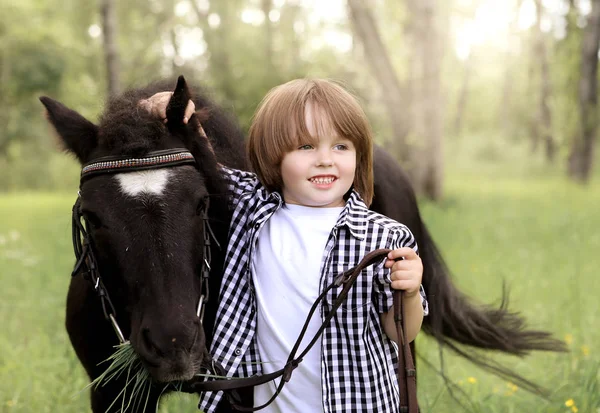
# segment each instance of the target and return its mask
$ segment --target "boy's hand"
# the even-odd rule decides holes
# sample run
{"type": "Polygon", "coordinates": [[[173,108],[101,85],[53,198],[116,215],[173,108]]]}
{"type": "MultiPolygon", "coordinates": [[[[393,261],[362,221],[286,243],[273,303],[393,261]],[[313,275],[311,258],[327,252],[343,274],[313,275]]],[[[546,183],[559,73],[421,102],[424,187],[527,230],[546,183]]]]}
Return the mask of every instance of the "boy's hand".
{"type": "Polygon", "coordinates": [[[421,259],[412,248],[406,247],[393,250],[388,255],[385,264],[385,268],[391,268],[391,272],[390,277],[392,281],[391,288],[398,290],[404,290],[407,297],[413,296],[419,293],[423,271],[423,267],[421,259]]]}
{"type": "MultiPolygon", "coordinates": [[[[162,119],[166,124],[167,120],[166,110],[169,102],[174,92],[159,92],[147,99],[140,100],[139,105],[158,118],[162,119]]],[[[192,100],[189,101],[184,114],[183,123],[186,124],[195,111],[195,106],[192,100]]]]}

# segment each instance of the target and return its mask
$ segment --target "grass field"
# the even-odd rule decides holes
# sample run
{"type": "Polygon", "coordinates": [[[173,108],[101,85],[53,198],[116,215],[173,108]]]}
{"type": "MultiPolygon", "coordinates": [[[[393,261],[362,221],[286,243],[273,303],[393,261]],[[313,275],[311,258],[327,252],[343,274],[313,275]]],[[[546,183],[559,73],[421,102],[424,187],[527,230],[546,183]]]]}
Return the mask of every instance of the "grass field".
{"type": "MultiPolygon", "coordinates": [[[[568,342],[571,352],[567,354],[535,354],[524,359],[495,357],[514,370],[551,390],[551,398],[545,399],[525,392],[513,384],[494,377],[451,355],[445,355],[445,374],[465,395],[462,406],[453,401],[435,370],[439,368],[438,348],[424,336],[418,339],[419,354],[436,368],[419,363],[419,395],[423,412],[565,412],[600,413],[600,303],[600,187],[597,179],[587,188],[578,187],[555,175],[533,174],[524,180],[519,174],[498,175],[456,170],[448,177],[445,200],[440,204],[422,203],[423,216],[455,276],[456,284],[478,302],[494,302],[499,299],[503,281],[510,287],[511,308],[523,312],[532,327],[551,331],[568,342]]],[[[89,412],[86,377],[71,348],[64,327],[64,302],[73,260],[70,233],[70,210],[75,194],[21,194],[0,194],[0,412],[89,412]]],[[[160,412],[196,412],[197,397],[175,395],[162,405],[160,412]]]]}

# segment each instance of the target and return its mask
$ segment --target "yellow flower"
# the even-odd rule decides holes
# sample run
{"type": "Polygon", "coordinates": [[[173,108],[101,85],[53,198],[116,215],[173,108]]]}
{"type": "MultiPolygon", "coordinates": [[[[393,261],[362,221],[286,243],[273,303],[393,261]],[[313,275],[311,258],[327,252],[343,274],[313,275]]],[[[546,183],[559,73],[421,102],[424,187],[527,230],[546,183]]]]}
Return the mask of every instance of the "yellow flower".
{"type": "Polygon", "coordinates": [[[468,377],[467,381],[471,384],[475,384],[477,381],[477,379],[473,377],[468,377]]]}
{"type": "Polygon", "coordinates": [[[582,345],[581,348],[582,354],[587,357],[589,355],[590,351],[589,346],[585,345],[582,345]]]}
{"type": "Polygon", "coordinates": [[[573,337],[572,334],[566,334],[564,338],[567,345],[571,345],[573,341],[573,337]]]}
{"type": "Polygon", "coordinates": [[[515,384],[511,382],[509,382],[508,381],[507,386],[513,393],[517,391],[518,390],[518,386],[515,384]]]}
{"type": "Polygon", "coordinates": [[[565,406],[567,407],[571,407],[575,405],[575,403],[573,399],[569,399],[565,402],[565,406]]]}
{"type": "Polygon", "coordinates": [[[571,409],[573,413],[577,413],[578,412],[578,408],[576,406],[572,406],[571,409]]]}
{"type": "Polygon", "coordinates": [[[6,402],[6,406],[11,407],[15,405],[17,403],[13,400],[9,400],[6,402]]]}

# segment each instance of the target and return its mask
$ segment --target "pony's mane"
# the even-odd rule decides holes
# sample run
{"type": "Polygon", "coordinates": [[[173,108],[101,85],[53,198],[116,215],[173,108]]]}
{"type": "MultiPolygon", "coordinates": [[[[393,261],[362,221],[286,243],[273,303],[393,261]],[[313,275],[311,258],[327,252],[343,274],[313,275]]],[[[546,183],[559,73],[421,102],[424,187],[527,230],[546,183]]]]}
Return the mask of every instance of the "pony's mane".
{"type": "MultiPolygon", "coordinates": [[[[148,98],[156,93],[172,90],[176,81],[160,81],[141,88],[130,89],[120,95],[109,99],[99,120],[100,131],[98,138],[99,145],[112,153],[128,156],[138,156],[159,148],[161,140],[168,138],[169,132],[161,120],[152,115],[139,105],[140,100],[148,98]]],[[[215,104],[205,89],[198,87],[190,87],[196,109],[203,111],[206,119],[202,119],[202,125],[208,136],[215,154],[220,163],[240,169],[247,169],[247,164],[244,152],[244,135],[233,115],[225,111],[215,104]]],[[[203,142],[199,142],[201,146],[206,146],[203,142]]]]}
{"type": "Polygon", "coordinates": [[[128,90],[120,95],[110,98],[106,104],[105,109],[99,120],[99,129],[98,144],[112,153],[116,153],[126,156],[139,156],[158,148],[161,140],[167,139],[169,132],[162,122],[139,105],[139,101],[147,98],[160,91],[172,89],[165,82],[161,85],[155,84],[142,88],[128,90]]]}

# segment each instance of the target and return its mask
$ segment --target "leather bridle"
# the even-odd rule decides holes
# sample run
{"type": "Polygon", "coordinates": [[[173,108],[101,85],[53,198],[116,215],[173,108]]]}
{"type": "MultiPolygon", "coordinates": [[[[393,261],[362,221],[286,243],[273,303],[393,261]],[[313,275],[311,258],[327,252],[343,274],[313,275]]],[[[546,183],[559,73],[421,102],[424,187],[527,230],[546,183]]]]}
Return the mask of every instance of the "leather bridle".
{"type": "MultiPolygon", "coordinates": [[[[280,393],[295,369],[314,345],[344,301],[362,270],[386,257],[390,249],[378,249],[367,254],[357,266],[336,277],[333,283],[323,290],[311,308],[298,338],[283,368],[272,373],[244,378],[227,378],[216,380],[188,383],[185,389],[194,392],[215,391],[225,391],[233,408],[242,411],[250,412],[259,410],[271,404],[280,393]],[[273,380],[282,377],[272,398],[261,406],[248,408],[240,405],[240,401],[229,391],[242,388],[253,387],[273,380]],[[303,351],[298,355],[300,345],[306,333],[310,320],[329,291],[341,286],[342,290],[335,300],[317,332],[303,351]]],[[[72,219],[72,236],[76,263],[71,276],[82,274],[92,285],[100,300],[104,316],[111,324],[120,343],[127,342],[117,322],[115,308],[100,275],[94,251],[93,242],[88,231],[89,225],[81,210],[81,192],[73,206],[72,219]]],[[[141,158],[107,157],[99,158],[83,166],[81,174],[81,183],[86,179],[101,174],[108,174],[169,167],[185,164],[196,164],[193,155],[185,149],[172,149],[152,152],[141,158]]],[[[393,294],[394,314],[399,347],[397,376],[400,390],[400,413],[418,413],[415,370],[409,343],[406,339],[405,330],[404,303],[402,299],[403,291],[395,290],[393,294]]],[[[203,208],[204,241],[203,246],[203,259],[201,271],[201,292],[196,313],[202,323],[205,306],[209,298],[209,278],[211,258],[211,239],[218,243],[208,221],[208,197],[203,208]]],[[[213,361],[212,368],[216,374],[225,375],[224,369],[217,363],[213,361]]]]}
{"type": "MultiPolygon", "coordinates": [[[[72,239],[76,262],[71,276],[81,274],[89,281],[100,300],[104,316],[110,323],[120,343],[123,344],[128,342],[117,322],[116,310],[101,277],[94,252],[93,241],[89,232],[90,226],[81,209],[81,189],[72,210],[72,239]]],[[[85,164],[82,169],[80,180],[80,187],[84,180],[88,179],[101,174],[111,174],[177,166],[187,164],[195,164],[195,159],[187,149],[177,148],[175,149],[153,151],[140,158],[110,156],[98,158],[85,164]]],[[[207,196],[203,201],[202,216],[204,238],[203,243],[203,259],[200,273],[201,285],[201,291],[196,312],[202,324],[206,304],[209,298],[209,278],[211,258],[211,239],[219,245],[209,223],[208,216],[209,201],[207,196]]]]}

